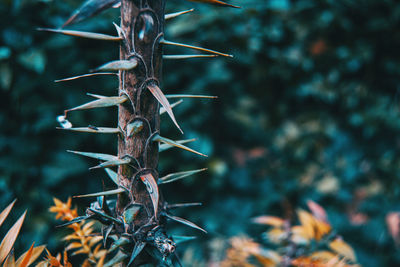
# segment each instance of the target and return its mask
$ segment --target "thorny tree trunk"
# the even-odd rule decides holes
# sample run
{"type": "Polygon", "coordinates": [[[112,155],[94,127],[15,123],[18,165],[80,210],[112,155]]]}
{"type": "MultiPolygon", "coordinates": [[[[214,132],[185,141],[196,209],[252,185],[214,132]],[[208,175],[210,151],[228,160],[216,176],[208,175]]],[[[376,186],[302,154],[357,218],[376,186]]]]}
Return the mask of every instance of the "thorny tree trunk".
{"type": "Polygon", "coordinates": [[[158,176],[157,168],[158,162],[158,143],[150,140],[153,135],[159,131],[160,120],[159,115],[159,103],[147,87],[153,85],[160,86],[162,63],[162,46],[159,42],[163,36],[164,26],[164,14],[165,0],[122,0],[121,9],[121,30],[124,37],[120,47],[120,60],[137,59],[138,65],[134,70],[126,71],[120,71],[119,84],[119,95],[127,95],[130,99],[123,105],[119,105],[119,126],[125,135],[120,135],[118,142],[118,158],[131,158],[131,163],[127,165],[121,165],[118,170],[118,176],[121,185],[129,189],[130,193],[128,197],[122,194],[118,195],[117,214],[121,216],[128,206],[134,203],[142,205],[142,209],[128,229],[120,229],[120,232],[127,232],[136,236],[146,236],[150,230],[159,225],[159,215],[154,213],[153,204],[145,185],[140,179],[140,176],[150,173],[157,182],[158,176]]]}

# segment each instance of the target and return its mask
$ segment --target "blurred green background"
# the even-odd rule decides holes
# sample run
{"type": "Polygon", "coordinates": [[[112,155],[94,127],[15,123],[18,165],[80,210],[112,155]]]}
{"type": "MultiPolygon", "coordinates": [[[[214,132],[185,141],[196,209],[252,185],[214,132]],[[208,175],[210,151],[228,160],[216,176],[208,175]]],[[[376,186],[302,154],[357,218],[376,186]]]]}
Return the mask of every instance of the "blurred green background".
{"type": "MultiPolygon", "coordinates": [[[[162,134],[172,139],[199,138],[190,146],[210,156],[206,159],[178,150],[163,152],[160,157],[160,174],[206,167],[209,171],[183,181],[163,186],[164,197],[170,202],[204,202],[203,207],[181,210],[177,214],[207,228],[209,235],[203,235],[171,222],[171,232],[188,235],[198,234],[200,238],[179,248],[180,256],[191,266],[211,266],[223,258],[226,241],[232,236],[247,234],[257,238],[266,229],[251,224],[250,217],[266,214],[286,216],[312,199],[326,208],[331,224],[354,248],[362,266],[400,266],[400,253],[386,225],[387,214],[400,211],[400,108],[400,4],[394,0],[297,0],[236,0],[229,3],[241,5],[242,9],[223,8],[178,0],[169,0],[166,7],[169,12],[195,8],[195,12],[169,21],[166,30],[166,39],[205,47],[234,54],[235,58],[198,59],[179,61],[165,61],[163,91],[169,93],[190,93],[218,95],[218,100],[186,100],[175,109],[175,114],[186,134],[182,137],[166,116],[162,118],[162,134]]],[[[116,154],[116,141],[114,137],[58,131],[56,118],[65,109],[90,101],[87,92],[108,95],[116,94],[118,84],[114,77],[87,78],[65,83],[53,83],[57,79],[81,74],[108,61],[119,58],[116,44],[57,35],[36,31],[37,27],[59,27],[82,2],[77,0],[1,0],[0,59],[0,208],[19,198],[8,226],[27,208],[29,212],[16,248],[25,249],[34,241],[38,244],[48,243],[50,251],[62,250],[63,244],[60,240],[65,230],[54,228],[57,223],[48,211],[53,195],[65,201],[68,196],[102,190],[102,180],[109,186],[105,173],[101,170],[87,171],[97,162],[67,153],[67,149],[116,154]]],[[[70,119],[74,126],[117,126],[116,109],[108,109],[71,113],[70,119]]],[[[119,11],[115,9],[68,28],[114,34],[113,22],[119,23],[119,11]]],[[[194,53],[188,50],[165,47],[166,54],[194,53]]],[[[89,200],[75,200],[82,213],[89,200]]]]}

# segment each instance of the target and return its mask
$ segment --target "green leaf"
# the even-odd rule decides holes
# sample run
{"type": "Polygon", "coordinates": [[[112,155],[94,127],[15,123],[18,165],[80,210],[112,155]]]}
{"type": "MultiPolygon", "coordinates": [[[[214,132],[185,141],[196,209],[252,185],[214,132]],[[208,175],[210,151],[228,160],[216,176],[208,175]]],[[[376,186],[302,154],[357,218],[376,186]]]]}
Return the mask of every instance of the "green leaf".
{"type": "Polygon", "coordinates": [[[207,168],[203,168],[201,169],[193,170],[180,172],[172,173],[160,178],[158,181],[159,184],[164,184],[173,182],[184,178],[200,172],[207,170],[207,168]]]}
{"type": "Polygon", "coordinates": [[[196,46],[179,43],[165,40],[166,39],[161,40],[160,43],[167,45],[179,46],[182,47],[189,48],[206,52],[227,57],[234,57],[231,55],[223,53],[213,50],[205,48],[199,47],[196,46]]]}
{"type": "Polygon", "coordinates": [[[47,28],[38,28],[39,31],[45,31],[49,32],[60,33],[66,35],[79,37],[98,40],[114,41],[118,41],[122,40],[122,38],[117,36],[113,36],[104,34],[89,32],[71,30],[53,29],[47,28]]]}

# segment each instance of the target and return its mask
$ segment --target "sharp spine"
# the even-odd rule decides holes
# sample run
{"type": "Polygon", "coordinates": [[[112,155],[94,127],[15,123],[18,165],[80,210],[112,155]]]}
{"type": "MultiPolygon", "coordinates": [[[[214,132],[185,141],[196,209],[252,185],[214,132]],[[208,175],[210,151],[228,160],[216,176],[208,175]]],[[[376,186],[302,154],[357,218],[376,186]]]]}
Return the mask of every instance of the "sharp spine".
{"type": "Polygon", "coordinates": [[[60,33],[66,35],[91,39],[99,40],[112,41],[118,41],[122,40],[122,38],[117,36],[113,36],[105,34],[81,31],[71,30],[53,29],[47,28],[39,28],[36,30],[43,31],[44,31],[56,33],[60,33]]]}
{"type": "Polygon", "coordinates": [[[89,170],[97,169],[102,168],[107,168],[121,165],[125,165],[131,163],[131,160],[128,158],[124,158],[126,159],[117,159],[104,162],[96,166],[89,168],[89,170]]]}
{"type": "Polygon", "coordinates": [[[119,158],[116,156],[108,154],[100,153],[85,152],[77,151],[67,150],[67,152],[68,152],[84,156],[100,160],[105,161],[117,160],[119,158]]]}
{"type": "MultiPolygon", "coordinates": [[[[160,144],[159,147],[159,152],[162,152],[167,150],[175,146],[168,144],[160,144]]],[[[196,138],[191,138],[193,139],[180,140],[174,141],[179,144],[183,144],[191,142],[196,141],[196,138]]]]}
{"type": "Polygon", "coordinates": [[[174,141],[170,139],[163,137],[159,136],[161,135],[156,134],[153,138],[153,141],[156,141],[172,145],[173,146],[183,149],[196,154],[206,157],[208,157],[207,155],[203,154],[185,146],[174,141]]]}
{"type": "MultiPolygon", "coordinates": [[[[173,108],[182,103],[183,101],[182,99],[178,101],[172,104],[171,103],[171,108],[173,108]]],[[[161,107],[160,110],[160,115],[164,114],[166,111],[164,107],[161,107]]]]}
{"type": "Polygon", "coordinates": [[[204,98],[215,99],[219,97],[217,96],[201,95],[182,94],[170,94],[165,96],[168,98],[204,98]]]}
{"type": "Polygon", "coordinates": [[[195,170],[179,172],[175,173],[172,173],[160,178],[158,181],[159,184],[164,184],[173,182],[184,178],[195,174],[203,171],[207,170],[207,168],[204,168],[195,170]]]}
{"type": "Polygon", "coordinates": [[[163,59],[172,59],[170,60],[183,59],[200,58],[211,58],[218,57],[218,55],[210,54],[195,54],[193,55],[163,55],[163,59]]]}
{"type": "Polygon", "coordinates": [[[60,82],[69,81],[81,78],[94,76],[99,75],[118,75],[118,73],[110,72],[98,72],[96,73],[92,73],[86,74],[70,77],[57,80],[54,81],[56,82],[60,82]]]}
{"type": "Polygon", "coordinates": [[[184,44],[170,41],[164,39],[159,42],[166,45],[171,45],[184,47],[193,49],[200,50],[206,52],[207,52],[218,55],[229,57],[234,57],[231,55],[223,53],[213,50],[205,48],[195,46],[191,45],[184,44]]]}
{"type": "Polygon", "coordinates": [[[88,109],[97,108],[102,108],[107,107],[116,106],[123,103],[128,100],[128,96],[122,95],[124,96],[107,97],[101,98],[87,103],[73,108],[69,109],[65,111],[66,113],[71,111],[88,109]]]}
{"type": "Polygon", "coordinates": [[[94,193],[82,195],[74,196],[74,198],[94,197],[102,196],[111,195],[119,194],[125,192],[125,189],[119,188],[118,189],[106,191],[94,193]]]}
{"type": "Polygon", "coordinates": [[[109,134],[113,134],[120,133],[120,131],[118,128],[100,127],[85,127],[67,128],[57,127],[57,129],[60,129],[70,131],[79,132],[94,133],[109,134]]]}
{"type": "Polygon", "coordinates": [[[195,224],[194,223],[182,218],[165,213],[165,216],[170,219],[186,225],[193,228],[197,229],[205,233],[207,233],[207,231],[200,227],[195,224]]]}
{"type": "Polygon", "coordinates": [[[165,16],[165,20],[168,20],[179,16],[185,14],[195,11],[194,10],[193,8],[188,10],[173,13],[167,14],[165,16]]]}

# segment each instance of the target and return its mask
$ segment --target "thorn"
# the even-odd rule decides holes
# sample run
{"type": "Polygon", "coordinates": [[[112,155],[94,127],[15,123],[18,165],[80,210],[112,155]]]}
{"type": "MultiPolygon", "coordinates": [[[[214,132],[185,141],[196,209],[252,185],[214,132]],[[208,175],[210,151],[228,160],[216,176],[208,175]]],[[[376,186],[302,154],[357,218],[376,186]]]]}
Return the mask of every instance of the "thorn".
{"type": "Polygon", "coordinates": [[[227,54],[216,51],[209,49],[204,48],[190,45],[179,43],[168,41],[164,39],[159,42],[166,45],[171,45],[183,47],[199,50],[215,54],[228,57],[234,57],[231,55],[227,54]]]}
{"type": "Polygon", "coordinates": [[[188,151],[205,157],[209,157],[207,155],[203,154],[185,146],[174,141],[170,139],[163,137],[159,136],[161,135],[156,134],[153,138],[153,141],[163,142],[163,143],[171,145],[188,151]]]}
{"type": "Polygon", "coordinates": [[[82,127],[70,128],[58,127],[55,129],[60,129],[70,131],[79,132],[94,133],[107,134],[111,134],[120,133],[120,130],[117,128],[99,127],[82,127]]]}
{"type": "Polygon", "coordinates": [[[104,162],[96,166],[89,168],[89,170],[97,169],[102,168],[107,168],[121,165],[125,165],[131,163],[131,159],[127,158],[123,159],[117,159],[104,162]]]}
{"type": "Polygon", "coordinates": [[[210,54],[211,55],[205,54],[200,54],[196,55],[163,55],[163,59],[183,59],[200,58],[211,58],[218,57],[218,55],[214,55],[210,54]]]}
{"type": "Polygon", "coordinates": [[[227,7],[240,8],[242,7],[238,6],[232,5],[222,1],[218,0],[191,0],[189,1],[195,2],[206,3],[222,6],[227,7]]]}
{"type": "Polygon", "coordinates": [[[79,37],[98,40],[114,41],[118,41],[122,40],[122,38],[117,36],[113,36],[104,34],[89,32],[70,30],[53,29],[47,28],[37,28],[38,31],[44,31],[56,33],[60,33],[66,35],[79,37]]]}
{"type": "Polygon", "coordinates": [[[69,109],[65,111],[66,113],[72,111],[88,109],[97,108],[101,108],[115,106],[123,103],[129,99],[126,95],[121,95],[123,96],[107,97],[101,98],[87,103],[73,108],[69,109]]]}
{"type": "Polygon", "coordinates": [[[207,98],[214,99],[219,97],[217,96],[201,95],[197,95],[183,94],[170,94],[165,96],[168,98],[207,98]]]}
{"type": "MultiPolygon", "coordinates": [[[[159,147],[159,152],[162,152],[167,150],[175,146],[168,144],[160,144],[159,147]]],[[[195,138],[191,138],[193,139],[180,140],[174,141],[179,144],[183,144],[195,141],[198,139],[195,138]]]]}
{"type": "Polygon", "coordinates": [[[184,224],[188,226],[199,230],[205,233],[207,233],[207,231],[200,227],[195,224],[194,223],[182,218],[165,213],[163,214],[168,218],[178,222],[184,224]]]}
{"type": "Polygon", "coordinates": [[[104,161],[108,161],[117,160],[118,158],[117,156],[106,154],[100,153],[84,152],[68,150],[66,151],[68,152],[84,156],[100,160],[104,161]]]}
{"type": "Polygon", "coordinates": [[[171,204],[167,205],[167,209],[183,208],[188,207],[198,206],[202,206],[202,203],[196,202],[198,203],[185,203],[171,204]]]}
{"type": "Polygon", "coordinates": [[[195,11],[194,10],[193,8],[188,10],[173,13],[167,14],[165,16],[165,20],[168,20],[179,16],[185,14],[195,11]]]}
{"type": "Polygon", "coordinates": [[[174,173],[169,174],[159,179],[158,182],[160,184],[164,184],[173,182],[184,178],[200,172],[207,170],[207,168],[203,168],[201,169],[193,170],[180,172],[174,173]]]}
{"type": "Polygon", "coordinates": [[[108,195],[112,195],[119,194],[125,192],[125,189],[121,188],[116,189],[107,191],[100,192],[88,194],[83,195],[73,196],[73,198],[93,197],[104,196],[108,195]]]}
{"type": "Polygon", "coordinates": [[[53,81],[56,82],[60,82],[69,81],[81,78],[94,76],[99,75],[118,75],[118,73],[100,72],[102,73],[93,73],[80,75],[72,77],[65,78],[53,81]]]}
{"type": "MultiPolygon", "coordinates": [[[[173,108],[182,103],[183,101],[182,99],[178,101],[172,104],[171,103],[171,108],[173,108]]],[[[164,114],[166,111],[164,107],[161,107],[160,110],[160,115],[164,114]]]]}

